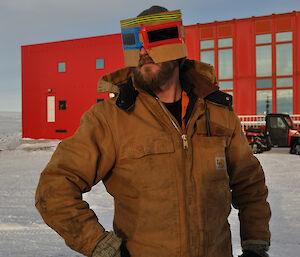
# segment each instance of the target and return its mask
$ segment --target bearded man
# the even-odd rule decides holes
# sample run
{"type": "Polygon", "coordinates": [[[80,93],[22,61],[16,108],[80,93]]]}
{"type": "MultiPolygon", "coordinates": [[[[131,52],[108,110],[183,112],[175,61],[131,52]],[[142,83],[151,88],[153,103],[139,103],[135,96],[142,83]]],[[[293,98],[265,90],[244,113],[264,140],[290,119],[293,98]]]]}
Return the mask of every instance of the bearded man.
{"type": "Polygon", "coordinates": [[[239,119],[232,109],[232,97],[218,90],[213,68],[207,64],[187,59],[184,31],[180,11],[169,11],[162,7],[155,6],[144,11],[136,18],[121,21],[122,37],[126,67],[104,76],[98,82],[98,92],[114,92],[116,97],[95,105],[83,115],[80,126],[73,136],[62,141],[57,148],[51,160],[41,175],[36,194],[36,205],[46,223],[60,234],[71,248],[87,256],[100,257],[116,257],[121,256],[144,257],[232,257],[230,228],[227,220],[232,205],[239,210],[239,214],[243,257],[265,257],[270,243],[270,234],[268,225],[270,217],[270,207],[266,200],[267,192],[262,167],[254,156],[241,129],[239,119]],[[115,231],[108,232],[101,226],[95,214],[82,199],[82,195],[102,180],[107,190],[114,198],[115,209],[113,226],[115,231]]]}

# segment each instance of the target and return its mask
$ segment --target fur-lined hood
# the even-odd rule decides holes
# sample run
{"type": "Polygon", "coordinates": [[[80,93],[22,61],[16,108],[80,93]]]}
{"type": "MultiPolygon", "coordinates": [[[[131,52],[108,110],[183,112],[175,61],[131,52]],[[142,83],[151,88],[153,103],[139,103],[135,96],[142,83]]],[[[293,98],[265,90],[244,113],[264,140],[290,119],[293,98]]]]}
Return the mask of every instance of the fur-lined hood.
{"type": "MultiPolygon", "coordinates": [[[[203,98],[212,93],[218,90],[214,69],[211,65],[201,62],[193,60],[186,59],[183,64],[180,71],[187,75],[188,77],[195,86],[194,91],[199,97],[203,98]],[[202,86],[196,86],[200,84],[202,86]]],[[[110,92],[118,94],[119,92],[119,85],[126,84],[130,77],[133,81],[133,67],[126,67],[105,75],[98,81],[97,92],[99,93],[110,92]]]]}

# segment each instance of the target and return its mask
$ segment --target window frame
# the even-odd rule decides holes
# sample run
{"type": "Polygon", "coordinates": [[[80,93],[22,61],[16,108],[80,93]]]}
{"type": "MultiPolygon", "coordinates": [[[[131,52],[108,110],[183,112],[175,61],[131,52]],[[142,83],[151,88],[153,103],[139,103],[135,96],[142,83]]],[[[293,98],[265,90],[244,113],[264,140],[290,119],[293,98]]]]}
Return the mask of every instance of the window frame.
{"type": "Polygon", "coordinates": [[[214,55],[214,63],[213,67],[214,67],[218,83],[222,82],[226,83],[227,82],[232,82],[232,88],[230,89],[222,89],[220,86],[220,90],[224,92],[228,93],[233,96],[234,96],[234,89],[235,91],[234,83],[235,85],[234,78],[234,66],[235,68],[234,51],[235,48],[234,43],[234,37],[233,35],[230,37],[217,37],[200,40],[199,45],[200,52],[199,55],[199,60],[202,61],[201,57],[201,53],[204,52],[213,51],[214,55]],[[232,56],[232,78],[229,78],[219,79],[219,51],[226,50],[227,50],[230,49],[232,50],[231,58],[232,56]],[[212,41],[214,42],[213,47],[201,47],[201,42],[205,41],[212,41]],[[219,46],[219,42],[222,40],[228,40],[226,39],[231,39],[231,45],[229,46],[219,46]]]}
{"type": "MultiPolygon", "coordinates": [[[[256,94],[255,92],[256,110],[256,114],[258,114],[257,105],[257,92],[265,90],[272,90],[272,108],[271,112],[277,112],[277,94],[278,90],[291,89],[292,91],[292,100],[294,102],[293,82],[294,84],[294,60],[294,31],[287,31],[275,32],[273,31],[270,33],[255,34],[255,62],[254,60],[255,68],[255,86],[256,94]],[[288,75],[277,75],[277,46],[284,44],[292,44],[292,74],[288,75]],[[264,46],[269,44],[271,47],[271,66],[272,72],[271,76],[264,76],[258,77],[256,72],[257,70],[257,61],[256,50],[258,46],[264,46]],[[264,80],[267,79],[272,79],[272,87],[257,88],[257,80],[264,80]],[[290,32],[292,36],[291,35],[291,40],[286,41],[282,40],[277,40],[276,36],[280,33],[290,32]],[[257,43],[257,35],[271,35],[271,42],[257,43]],[[283,85],[277,86],[277,80],[291,77],[292,81],[292,85],[285,86],[283,85]]],[[[292,109],[294,107],[294,103],[292,102],[292,109]]],[[[293,113],[293,109],[292,112],[291,114],[293,113]]]]}

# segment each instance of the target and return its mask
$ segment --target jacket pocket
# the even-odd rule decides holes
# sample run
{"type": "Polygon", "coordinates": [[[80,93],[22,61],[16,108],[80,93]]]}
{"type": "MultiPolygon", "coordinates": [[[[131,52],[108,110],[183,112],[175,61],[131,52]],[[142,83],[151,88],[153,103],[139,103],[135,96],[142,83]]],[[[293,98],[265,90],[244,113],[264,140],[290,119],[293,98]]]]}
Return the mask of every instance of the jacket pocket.
{"type": "Polygon", "coordinates": [[[120,151],[119,157],[114,170],[114,173],[120,177],[123,181],[127,181],[131,186],[139,191],[144,190],[157,190],[170,187],[173,183],[172,177],[174,177],[174,164],[175,166],[174,152],[175,152],[172,138],[167,135],[155,134],[157,135],[149,135],[139,136],[127,141],[120,151]]]}
{"type": "Polygon", "coordinates": [[[172,140],[170,139],[172,138],[159,136],[153,137],[153,135],[148,135],[150,136],[144,135],[146,136],[134,138],[133,140],[128,142],[128,143],[125,147],[123,157],[125,158],[134,159],[141,158],[148,155],[161,154],[170,153],[174,152],[174,146],[172,140]]]}
{"type": "Polygon", "coordinates": [[[200,194],[201,202],[205,210],[205,214],[204,218],[205,222],[205,228],[208,230],[214,230],[225,223],[230,212],[231,194],[229,184],[229,176],[227,172],[226,153],[226,144],[227,136],[214,136],[208,137],[197,134],[193,139],[195,143],[193,148],[194,152],[195,164],[197,168],[195,172],[197,177],[197,182],[200,194]]]}
{"type": "Polygon", "coordinates": [[[197,156],[194,156],[199,160],[197,160],[199,167],[199,171],[203,179],[207,181],[222,180],[228,180],[226,157],[226,137],[219,137],[213,136],[209,137],[200,135],[197,135],[195,139],[197,145],[193,148],[197,156]]]}
{"type": "MultiPolygon", "coordinates": [[[[212,121],[210,121],[209,124],[210,131],[212,136],[219,137],[231,137],[233,133],[233,129],[231,129],[220,124],[212,121]]],[[[205,118],[200,118],[202,119],[197,120],[195,124],[196,126],[196,134],[198,135],[207,136],[207,126],[205,118]]]]}

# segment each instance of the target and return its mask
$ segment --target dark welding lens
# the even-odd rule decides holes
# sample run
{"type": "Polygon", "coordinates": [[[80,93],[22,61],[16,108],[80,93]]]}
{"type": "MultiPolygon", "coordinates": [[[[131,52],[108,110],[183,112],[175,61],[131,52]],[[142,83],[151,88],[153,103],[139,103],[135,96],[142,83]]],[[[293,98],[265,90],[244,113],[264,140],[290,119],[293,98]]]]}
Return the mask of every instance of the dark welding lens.
{"type": "Polygon", "coordinates": [[[160,30],[149,31],[148,34],[149,43],[165,40],[171,39],[178,38],[178,28],[176,27],[168,27],[170,28],[158,29],[160,30]]]}
{"type": "Polygon", "coordinates": [[[126,45],[135,45],[136,43],[135,38],[135,34],[133,33],[124,33],[123,35],[122,33],[123,44],[126,45]]]}

